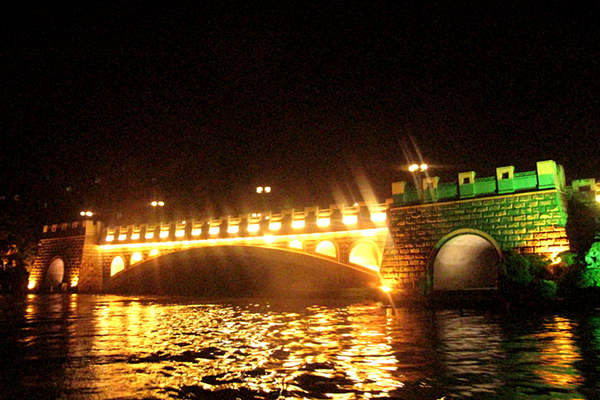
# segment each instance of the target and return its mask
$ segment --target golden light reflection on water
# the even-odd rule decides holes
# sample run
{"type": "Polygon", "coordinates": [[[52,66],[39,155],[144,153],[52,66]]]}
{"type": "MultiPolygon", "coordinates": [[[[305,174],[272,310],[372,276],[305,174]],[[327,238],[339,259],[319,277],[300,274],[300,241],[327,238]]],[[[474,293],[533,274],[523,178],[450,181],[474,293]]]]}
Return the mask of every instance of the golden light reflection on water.
{"type": "MultiPolygon", "coordinates": [[[[23,328],[15,344],[21,358],[14,368],[18,377],[13,398],[34,398],[33,393],[50,390],[52,398],[207,398],[207,393],[230,389],[240,391],[249,390],[266,398],[309,398],[358,399],[391,397],[400,398],[477,398],[492,396],[499,398],[537,393],[541,396],[579,398],[581,385],[597,385],[593,379],[584,380],[577,366],[583,359],[576,334],[577,322],[557,316],[539,322],[506,320],[480,313],[462,314],[457,311],[437,311],[402,308],[393,312],[374,303],[312,305],[248,299],[211,301],[141,297],[69,295],[32,296],[23,303],[23,328]]],[[[591,345],[586,357],[595,357],[600,350],[591,345]]],[[[5,331],[3,346],[10,348],[5,331]]]]}
{"type": "Polygon", "coordinates": [[[540,349],[540,367],[536,369],[536,373],[546,382],[551,385],[561,387],[573,388],[581,382],[581,377],[573,365],[581,359],[578,350],[574,344],[573,337],[573,328],[571,322],[562,317],[556,316],[548,323],[548,331],[536,335],[536,339],[547,344],[540,349]]]}

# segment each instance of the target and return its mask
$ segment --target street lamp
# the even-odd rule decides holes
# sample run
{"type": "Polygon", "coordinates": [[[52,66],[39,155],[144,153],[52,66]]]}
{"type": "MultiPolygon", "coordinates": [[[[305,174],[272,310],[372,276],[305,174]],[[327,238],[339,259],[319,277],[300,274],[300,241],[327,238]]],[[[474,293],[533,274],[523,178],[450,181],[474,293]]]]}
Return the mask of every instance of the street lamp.
{"type": "Polygon", "coordinates": [[[412,173],[414,177],[417,188],[417,191],[420,201],[424,201],[424,196],[423,192],[421,175],[420,174],[428,170],[429,166],[425,163],[418,164],[414,163],[408,166],[408,171],[412,173]]]}

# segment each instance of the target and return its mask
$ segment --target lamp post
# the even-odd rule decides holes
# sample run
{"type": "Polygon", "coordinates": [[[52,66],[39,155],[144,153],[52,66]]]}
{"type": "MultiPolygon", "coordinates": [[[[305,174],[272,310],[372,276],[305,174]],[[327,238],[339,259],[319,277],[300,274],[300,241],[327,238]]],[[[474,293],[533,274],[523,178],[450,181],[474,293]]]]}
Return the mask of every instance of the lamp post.
{"type": "Polygon", "coordinates": [[[424,201],[424,196],[422,184],[422,178],[421,174],[428,170],[429,166],[425,163],[418,164],[414,163],[408,166],[408,171],[412,173],[414,178],[417,189],[418,196],[420,201],[424,201]]]}

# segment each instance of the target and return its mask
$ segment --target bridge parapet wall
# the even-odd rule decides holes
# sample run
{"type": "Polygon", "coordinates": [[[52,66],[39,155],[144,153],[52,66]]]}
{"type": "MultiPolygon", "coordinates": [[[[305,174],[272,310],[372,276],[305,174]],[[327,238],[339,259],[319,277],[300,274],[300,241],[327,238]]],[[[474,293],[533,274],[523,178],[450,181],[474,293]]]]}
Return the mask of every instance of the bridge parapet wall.
{"type": "Polygon", "coordinates": [[[252,213],[240,216],[223,216],[184,220],[121,226],[109,226],[105,228],[100,239],[100,244],[133,243],[154,242],[158,240],[171,241],[204,240],[245,237],[243,236],[286,235],[378,228],[386,225],[388,203],[370,204],[361,203],[350,206],[342,206],[332,205],[328,208],[308,207],[303,210],[296,210],[290,209],[277,212],[268,211],[252,213]]]}

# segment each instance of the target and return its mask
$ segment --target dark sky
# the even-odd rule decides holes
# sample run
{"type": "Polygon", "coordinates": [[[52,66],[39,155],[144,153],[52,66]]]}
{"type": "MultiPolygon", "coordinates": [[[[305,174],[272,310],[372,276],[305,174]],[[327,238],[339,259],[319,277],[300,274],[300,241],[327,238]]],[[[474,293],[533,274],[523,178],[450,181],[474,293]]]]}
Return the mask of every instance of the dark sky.
{"type": "Polygon", "coordinates": [[[432,173],[452,180],[458,171],[477,170],[480,177],[492,175],[496,166],[515,165],[518,170],[533,170],[537,160],[554,159],[565,166],[568,179],[600,176],[600,30],[599,5],[576,9],[557,3],[504,2],[483,8],[480,2],[443,2],[431,7],[405,1],[391,9],[376,1],[357,7],[317,3],[273,9],[252,10],[231,4],[202,8],[196,4],[152,6],[140,1],[72,7],[30,9],[4,13],[1,53],[2,190],[56,199],[71,198],[63,204],[132,207],[160,194],[172,204],[200,209],[218,204],[235,209],[248,204],[253,186],[267,182],[275,188],[274,202],[289,206],[336,201],[354,202],[367,185],[382,202],[392,181],[408,177],[400,170],[417,151],[433,166],[432,173]]]}

